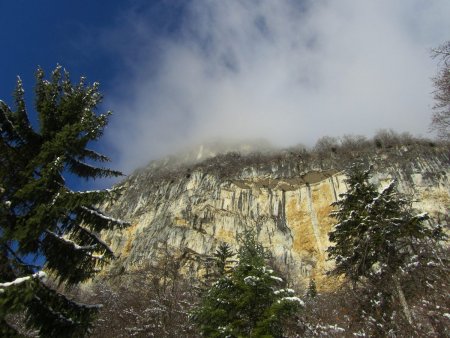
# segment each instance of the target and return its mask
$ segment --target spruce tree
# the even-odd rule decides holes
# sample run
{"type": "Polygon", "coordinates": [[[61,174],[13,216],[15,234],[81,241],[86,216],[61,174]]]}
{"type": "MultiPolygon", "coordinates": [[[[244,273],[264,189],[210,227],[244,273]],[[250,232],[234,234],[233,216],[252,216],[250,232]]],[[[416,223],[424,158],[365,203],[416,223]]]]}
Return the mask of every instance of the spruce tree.
{"type": "Polygon", "coordinates": [[[193,314],[193,318],[203,335],[209,337],[283,337],[283,322],[295,315],[303,304],[302,300],[294,296],[294,290],[279,287],[284,280],[274,275],[273,271],[266,264],[268,254],[262,245],[257,240],[253,231],[246,231],[239,238],[240,248],[238,254],[239,261],[229,274],[224,275],[214,283],[210,289],[206,292],[200,304],[193,314]]]}
{"type": "Polygon", "coordinates": [[[338,222],[330,233],[329,238],[333,245],[328,248],[329,257],[335,260],[335,267],[332,274],[344,274],[355,282],[362,277],[368,277],[376,271],[380,272],[386,269],[393,273],[404,264],[408,256],[412,255],[412,247],[415,243],[425,240],[440,240],[445,236],[440,228],[427,226],[424,222],[430,219],[426,213],[417,213],[412,209],[410,200],[401,195],[396,189],[396,181],[392,181],[379,192],[375,186],[369,182],[371,169],[363,170],[361,165],[354,165],[347,171],[348,177],[346,181],[349,191],[340,195],[341,199],[331,205],[338,208],[331,214],[338,222]]]}
{"type": "MultiPolygon", "coordinates": [[[[333,245],[328,248],[329,257],[335,260],[335,268],[329,273],[337,275],[344,275],[352,281],[355,287],[358,281],[362,287],[374,294],[379,300],[371,299],[369,305],[373,303],[374,310],[373,317],[377,313],[385,324],[391,320],[391,315],[397,306],[401,308],[408,323],[412,325],[412,316],[401,283],[401,277],[411,270],[409,266],[417,259],[418,255],[424,256],[423,246],[435,245],[445,237],[440,226],[431,226],[425,222],[430,219],[427,214],[415,212],[411,206],[411,201],[397,191],[395,180],[390,183],[379,192],[374,185],[369,182],[371,175],[370,170],[363,170],[361,165],[354,165],[347,172],[348,191],[340,195],[341,199],[332,205],[338,209],[332,213],[338,222],[328,236],[333,245]],[[381,303],[383,308],[379,308],[381,303]]],[[[437,257],[421,257],[421,260],[436,261],[437,257]]],[[[388,329],[386,324],[384,330],[388,329]]]]}
{"type": "Polygon", "coordinates": [[[355,283],[365,270],[365,262],[361,251],[363,238],[368,232],[368,225],[365,221],[367,214],[365,207],[372,202],[377,195],[377,191],[375,186],[369,183],[370,174],[370,170],[364,170],[361,165],[356,164],[347,170],[347,192],[340,194],[340,199],[331,205],[338,210],[330,214],[339,222],[334,226],[334,230],[330,232],[329,236],[330,242],[334,244],[327,249],[330,258],[335,260],[335,267],[331,274],[339,275],[343,274],[355,283]]]}
{"type": "Polygon", "coordinates": [[[308,288],[306,295],[307,298],[312,299],[317,297],[317,290],[315,280],[312,278],[311,278],[309,283],[308,288]]]}
{"type": "Polygon", "coordinates": [[[102,202],[117,195],[117,190],[73,191],[66,186],[64,177],[67,173],[79,178],[88,179],[119,176],[120,172],[94,165],[95,162],[107,162],[108,158],[88,148],[89,143],[100,138],[107,123],[110,112],[98,115],[97,106],[102,98],[98,90],[98,82],[88,86],[83,78],[76,84],[72,84],[68,73],[59,66],[52,73],[48,81],[42,69],[38,69],[36,74],[35,105],[39,125],[36,129],[31,125],[25,104],[22,82],[18,79],[14,95],[15,109],[0,101],[0,308],[0,336],[13,336],[17,333],[8,320],[13,313],[25,313],[27,326],[38,330],[42,336],[68,337],[85,335],[98,307],[75,302],[49,286],[45,276],[50,275],[57,283],[71,286],[91,278],[100,268],[114,257],[114,252],[98,237],[101,230],[126,227],[127,223],[107,216],[96,207],[102,202]],[[32,265],[34,257],[45,261],[44,267],[32,265]]]}
{"type": "Polygon", "coordinates": [[[230,261],[231,257],[235,256],[235,254],[231,249],[230,245],[227,243],[221,243],[215,253],[214,256],[216,263],[217,272],[220,277],[225,275],[226,274],[230,271],[230,261]]]}

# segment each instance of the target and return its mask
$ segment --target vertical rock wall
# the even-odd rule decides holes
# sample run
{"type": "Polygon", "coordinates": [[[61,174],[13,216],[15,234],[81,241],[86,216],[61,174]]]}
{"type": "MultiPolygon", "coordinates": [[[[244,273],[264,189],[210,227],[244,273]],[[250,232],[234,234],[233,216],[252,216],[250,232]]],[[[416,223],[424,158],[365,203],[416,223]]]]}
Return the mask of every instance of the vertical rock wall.
{"type": "MultiPolygon", "coordinates": [[[[124,194],[115,205],[105,207],[119,216],[132,222],[133,226],[122,232],[111,232],[103,234],[105,239],[121,257],[117,263],[127,269],[137,269],[146,264],[152,264],[158,255],[167,250],[183,261],[185,272],[199,273],[205,266],[205,258],[213,253],[220,242],[230,243],[236,250],[236,235],[246,228],[256,229],[260,241],[271,251],[278,266],[294,280],[305,285],[314,276],[319,288],[331,287],[324,274],[333,262],[327,261],[326,250],[329,245],[328,236],[334,221],[329,215],[332,209],[330,205],[346,190],[345,177],[339,169],[319,170],[311,169],[300,174],[296,173],[284,175],[278,173],[280,166],[272,167],[271,172],[263,172],[255,167],[244,167],[240,175],[224,178],[200,167],[179,177],[155,180],[150,172],[143,172],[123,182],[124,194]]],[[[381,187],[395,178],[401,191],[416,196],[415,208],[429,212],[436,221],[446,222],[449,207],[450,173],[448,162],[445,157],[425,159],[416,158],[405,165],[393,162],[386,166],[374,160],[375,174],[372,182],[381,187]]]]}

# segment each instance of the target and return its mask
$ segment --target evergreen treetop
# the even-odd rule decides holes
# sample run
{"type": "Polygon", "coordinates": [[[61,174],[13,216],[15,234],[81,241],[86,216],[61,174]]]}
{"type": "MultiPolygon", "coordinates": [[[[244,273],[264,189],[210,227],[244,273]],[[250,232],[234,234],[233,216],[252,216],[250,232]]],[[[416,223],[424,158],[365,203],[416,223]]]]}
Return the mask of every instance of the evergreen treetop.
{"type": "Polygon", "coordinates": [[[309,282],[308,288],[306,293],[306,297],[310,298],[308,299],[312,299],[316,297],[317,297],[318,293],[317,294],[317,289],[315,281],[312,277],[309,282]]]}
{"type": "Polygon", "coordinates": [[[393,273],[404,264],[411,252],[412,246],[418,241],[431,239],[436,240],[442,239],[444,235],[440,227],[430,227],[424,223],[429,219],[428,214],[414,212],[411,206],[411,202],[397,191],[395,179],[379,192],[375,186],[369,182],[371,175],[371,169],[364,171],[362,165],[353,165],[347,172],[347,179],[348,191],[340,195],[341,199],[331,205],[338,209],[331,214],[338,222],[330,233],[329,238],[333,245],[328,248],[329,257],[335,260],[335,269],[330,273],[339,275],[343,274],[356,283],[361,277],[368,277],[375,272],[379,273],[384,270],[393,273]]]}
{"type": "Polygon", "coordinates": [[[22,83],[19,77],[14,94],[15,110],[0,100],[0,272],[0,324],[2,332],[11,335],[14,330],[8,323],[7,317],[16,312],[25,312],[28,325],[38,329],[43,336],[79,336],[86,332],[97,307],[76,303],[50,288],[45,282],[45,273],[31,263],[33,257],[45,258],[44,270],[60,283],[71,285],[90,279],[104,264],[114,258],[113,252],[99,237],[99,231],[119,227],[126,227],[128,223],[109,217],[96,207],[107,198],[116,198],[117,190],[73,191],[66,186],[64,176],[66,172],[80,178],[89,179],[119,176],[120,172],[97,166],[92,163],[109,161],[107,157],[88,148],[89,143],[100,138],[107,123],[110,113],[96,114],[97,107],[102,98],[98,90],[98,83],[87,85],[84,77],[76,84],[71,83],[68,73],[59,66],[52,72],[51,79],[46,81],[44,71],[39,68],[36,73],[35,106],[40,126],[36,129],[31,125],[26,108],[22,83]]]}
{"type": "Polygon", "coordinates": [[[337,275],[344,274],[352,280],[355,281],[359,278],[361,267],[358,261],[360,258],[358,254],[355,254],[355,249],[361,240],[361,235],[367,232],[367,225],[365,221],[367,214],[365,209],[366,205],[370,204],[377,195],[377,191],[375,186],[369,183],[370,174],[370,170],[365,170],[359,165],[354,165],[347,170],[347,178],[345,181],[347,185],[347,192],[340,194],[340,199],[331,205],[337,209],[330,214],[339,222],[334,226],[334,230],[330,232],[329,237],[330,241],[334,244],[327,249],[329,257],[335,259],[335,267],[332,273],[337,275]]]}
{"type": "Polygon", "coordinates": [[[406,323],[409,329],[413,329],[413,312],[408,305],[408,299],[415,296],[404,292],[407,285],[402,285],[408,274],[414,274],[412,266],[420,266],[424,260],[426,265],[443,265],[433,253],[439,247],[438,242],[444,239],[445,235],[440,226],[434,226],[425,222],[429,220],[428,214],[415,212],[411,206],[411,202],[397,191],[395,180],[379,191],[369,182],[370,171],[363,171],[359,164],[348,169],[348,192],[341,195],[341,199],[333,204],[338,209],[332,214],[338,222],[328,236],[333,245],[328,248],[329,257],[335,260],[335,268],[329,273],[346,276],[351,282],[355,291],[360,286],[366,295],[371,295],[369,302],[365,302],[361,316],[373,329],[377,336],[391,335],[401,326],[396,323],[400,320],[406,323]],[[404,316],[400,319],[394,319],[400,311],[404,316]]]}
{"type": "Polygon", "coordinates": [[[235,254],[231,249],[230,245],[227,243],[221,243],[215,253],[214,256],[216,260],[216,267],[218,271],[218,276],[222,276],[229,272],[230,270],[230,265],[229,267],[231,257],[235,256],[235,254]]]}
{"type": "Polygon", "coordinates": [[[267,267],[266,262],[268,255],[263,246],[257,241],[256,236],[252,231],[246,231],[239,238],[240,247],[238,255],[239,262],[230,273],[219,278],[205,294],[201,303],[193,314],[193,319],[198,325],[203,335],[209,337],[283,337],[283,322],[295,315],[303,304],[302,300],[294,296],[294,290],[279,287],[284,283],[282,279],[274,275],[273,270],[267,267]]]}

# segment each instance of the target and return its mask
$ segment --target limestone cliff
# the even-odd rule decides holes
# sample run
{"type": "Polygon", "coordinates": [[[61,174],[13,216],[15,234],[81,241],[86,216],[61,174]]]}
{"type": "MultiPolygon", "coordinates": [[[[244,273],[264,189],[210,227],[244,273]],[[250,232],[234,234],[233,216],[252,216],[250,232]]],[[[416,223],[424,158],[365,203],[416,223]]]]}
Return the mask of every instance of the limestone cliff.
{"type": "Polygon", "coordinates": [[[276,262],[292,279],[304,284],[313,276],[319,287],[325,288],[329,286],[323,274],[329,266],[325,251],[329,244],[328,235],[333,223],[329,215],[332,203],[346,190],[345,177],[342,170],[354,160],[364,161],[374,167],[374,183],[381,187],[394,178],[398,180],[398,188],[406,194],[414,195],[415,207],[430,213],[434,220],[443,223],[448,222],[448,209],[450,205],[450,170],[448,149],[425,144],[382,149],[370,149],[344,152],[314,153],[299,149],[281,152],[216,155],[199,162],[171,158],[151,163],[147,168],[139,170],[120,184],[124,190],[119,200],[113,204],[104,206],[110,214],[131,222],[133,226],[122,232],[110,232],[102,235],[120,257],[113,267],[131,270],[152,262],[166,249],[183,261],[185,272],[196,274],[207,267],[205,258],[212,253],[220,242],[227,242],[235,246],[235,235],[247,227],[256,228],[260,241],[272,251],[276,262]]]}

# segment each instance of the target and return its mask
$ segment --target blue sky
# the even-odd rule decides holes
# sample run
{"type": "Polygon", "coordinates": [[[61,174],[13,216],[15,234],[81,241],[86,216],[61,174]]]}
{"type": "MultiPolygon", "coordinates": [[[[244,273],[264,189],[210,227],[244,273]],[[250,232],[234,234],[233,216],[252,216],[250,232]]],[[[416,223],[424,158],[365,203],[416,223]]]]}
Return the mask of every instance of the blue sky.
{"type": "Polygon", "coordinates": [[[31,87],[34,83],[33,75],[38,64],[46,70],[53,69],[57,63],[61,63],[71,71],[75,76],[81,73],[86,74],[92,79],[100,79],[107,84],[110,78],[111,70],[116,66],[113,57],[109,57],[104,51],[93,43],[99,33],[99,29],[108,25],[121,9],[120,2],[110,1],[108,6],[102,6],[98,1],[77,1],[63,2],[47,0],[35,1],[16,0],[0,2],[0,13],[3,28],[0,32],[0,39],[3,51],[0,55],[0,70],[2,78],[0,85],[2,95],[10,93],[14,85],[15,77],[20,74],[27,88],[31,87]],[[84,42],[90,50],[84,50],[83,46],[84,42]]]}
{"type": "MultiPolygon", "coordinates": [[[[104,93],[113,92],[120,76],[127,73],[122,47],[128,43],[138,43],[126,30],[128,26],[122,31],[120,27],[131,13],[139,13],[143,7],[145,19],[151,21],[152,31],[160,36],[168,35],[176,28],[180,11],[183,7],[179,1],[145,1],[129,0],[91,1],[87,0],[71,1],[42,0],[38,1],[20,0],[1,0],[0,5],[0,16],[3,28],[0,32],[0,41],[2,45],[2,53],[0,53],[0,92],[3,100],[7,100],[14,88],[16,77],[20,75],[27,90],[28,97],[32,98],[32,90],[34,83],[34,74],[38,65],[49,73],[58,64],[63,65],[75,80],[81,75],[87,76],[88,80],[100,82],[104,93]],[[108,46],[110,39],[116,40],[108,46]]],[[[132,45],[130,53],[136,55],[140,46],[132,45]]]]}
{"type": "MultiPolygon", "coordinates": [[[[115,45],[108,46],[109,32],[117,30],[124,18],[123,13],[139,11],[144,1],[91,1],[87,0],[62,2],[53,0],[32,1],[24,0],[1,0],[0,5],[0,16],[3,27],[0,31],[0,40],[2,52],[0,54],[0,99],[12,105],[12,94],[17,76],[21,77],[25,88],[29,114],[35,119],[36,115],[33,109],[33,88],[35,81],[34,76],[38,66],[42,67],[49,75],[58,63],[66,68],[75,82],[82,75],[87,77],[90,83],[96,81],[101,83],[101,91],[105,96],[110,92],[114,93],[119,77],[127,73],[123,58],[115,45]]],[[[154,11],[151,15],[156,29],[160,35],[170,34],[174,27],[172,21],[177,22],[176,17],[180,6],[173,0],[170,5],[156,1],[144,6],[147,10],[154,11]]],[[[114,158],[115,149],[109,146],[108,142],[102,141],[94,146],[114,158]]],[[[92,183],[78,181],[72,178],[68,182],[75,188],[88,188],[92,183]]],[[[103,104],[100,111],[113,110],[113,107],[103,104]]],[[[117,33],[124,42],[130,38],[117,33]]]]}
{"type": "Polygon", "coordinates": [[[183,1],[179,0],[152,1],[130,0],[112,1],[0,0],[0,15],[2,26],[0,33],[0,98],[9,103],[17,74],[23,79],[29,105],[32,101],[33,76],[38,64],[49,73],[58,63],[66,67],[74,79],[84,74],[90,82],[99,81],[105,98],[101,110],[112,110],[114,114],[103,139],[97,146],[113,159],[112,166],[127,173],[153,159],[214,138],[247,139],[264,138],[279,146],[288,146],[302,143],[311,146],[321,136],[341,136],[348,133],[370,136],[383,127],[429,137],[428,126],[433,103],[431,78],[436,72],[436,62],[430,58],[430,49],[448,40],[450,7],[449,0],[379,0],[305,1],[283,0],[232,0],[224,1],[202,0],[183,1]]]}

